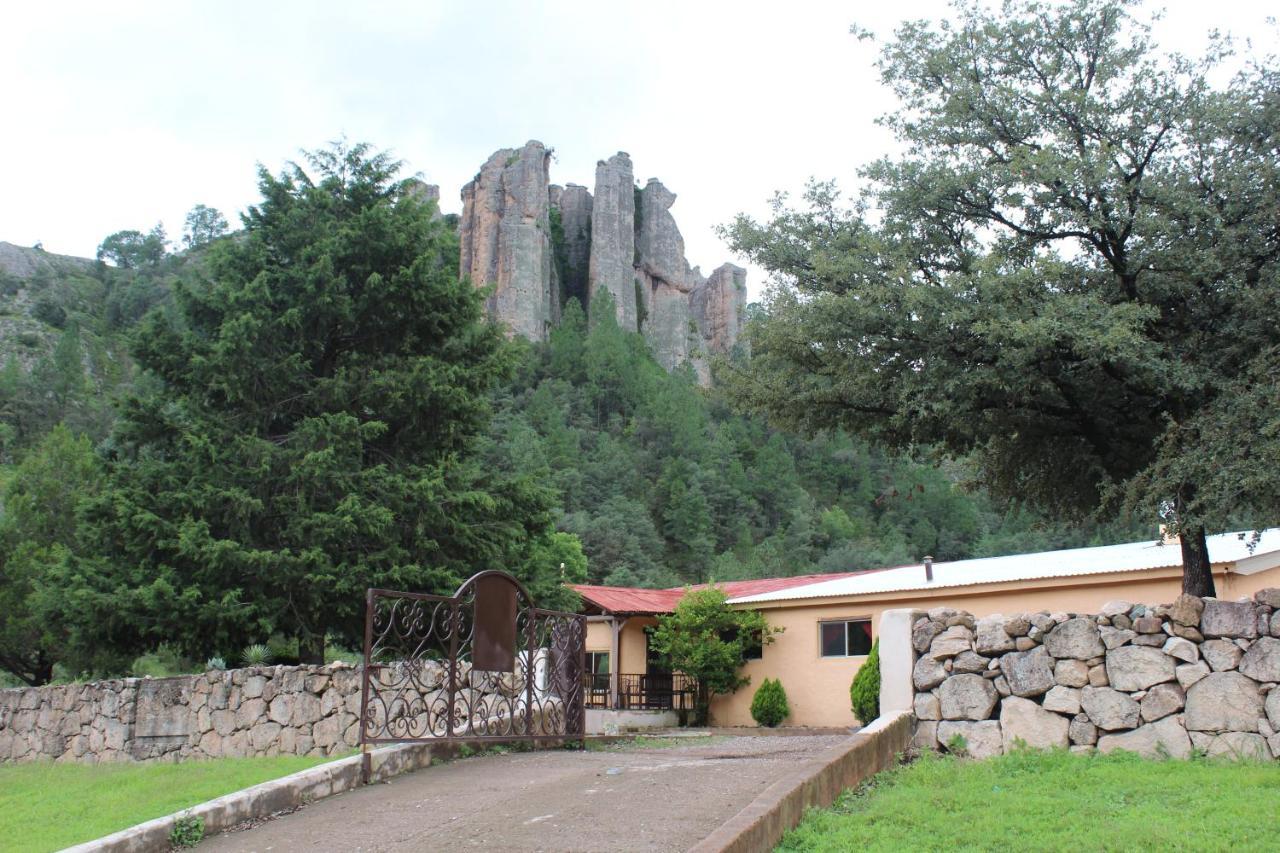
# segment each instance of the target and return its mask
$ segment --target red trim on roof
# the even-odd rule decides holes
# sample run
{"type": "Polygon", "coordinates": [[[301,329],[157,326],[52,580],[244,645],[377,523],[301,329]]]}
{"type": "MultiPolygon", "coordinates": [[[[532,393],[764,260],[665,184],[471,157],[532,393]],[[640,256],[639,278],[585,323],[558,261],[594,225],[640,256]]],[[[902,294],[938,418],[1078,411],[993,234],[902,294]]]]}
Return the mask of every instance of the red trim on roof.
{"type": "MultiPolygon", "coordinates": [[[[579,593],[587,604],[592,605],[607,613],[618,614],[653,614],[673,612],[676,605],[687,589],[702,589],[712,584],[705,584],[659,589],[571,584],[570,588],[579,593]]],[[[723,590],[731,598],[765,593],[802,585],[851,576],[860,572],[844,572],[842,573],[814,574],[786,577],[720,582],[713,585],[723,590]]]]}

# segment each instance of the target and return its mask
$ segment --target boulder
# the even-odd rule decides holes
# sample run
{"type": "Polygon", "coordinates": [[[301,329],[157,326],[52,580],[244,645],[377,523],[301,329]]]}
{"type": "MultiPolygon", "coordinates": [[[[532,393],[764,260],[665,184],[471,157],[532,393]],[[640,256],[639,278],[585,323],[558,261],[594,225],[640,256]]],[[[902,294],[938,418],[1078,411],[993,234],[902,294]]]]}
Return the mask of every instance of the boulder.
{"type": "Polygon", "coordinates": [[[1132,641],[1137,635],[1135,631],[1108,626],[1103,626],[1099,629],[1102,642],[1107,650],[1115,649],[1132,641]]]}
{"type": "Polygon", "coordinates": [[[1179,685],[1186,689],[1209,674],[1210,670],[1209,666],[1205,662],[1201,661],[1194,664],[1184,664],[1176,667],[1175,672],[1179,685]]]}
{"type": "Polygon", "coordinates": [[[1006,620],[1003,625],[1004,631],[1011,637],[1017,638],[1025,636],[1028,632],[1031,626],[1030,622],[1025,616],[1019,615],[1006,620]]]}
{"type": "Polygon", "coordinates": [[[938,748],[937,730],[939,724],[935,721],[919,721],[916,725],[911,745],[916,750],[934,750],[938,748]]]}
{"type": "Polygon", "coordinates": [[[1182,626],[1175,623],[1169,623],[1172,629],[1173,635],[1186,639],[1194,643],[1198,644],[1204,641],[1204,637],[1198,629],[1191,627],[1182,626]]]}
{"type": "Polygon", "coordinates": [[[1015,650],[1015,641],[1005,630],[1003,617],[989,617],[977,621],[974,649],[978,654],[992,656],[1015,650]]]}
{"type": "Polygon", "coordinates": [[[964,742],[964,751],[970,756],[976,759],[990,758],[1000,754],[1004,750],[1000,723],[992,719],[978,722],[966,721],[943,721],[938,724],[937,736],[939,744],[944,748],[951,749],[953,741],[958,735],[964,742]]]}
{"type": "Polygon", "coordinates": [[[1266,695],[1265,708],[1266,716],[1270,724],[1275,731],[1280,732],[1280,690],[1272,690],[1266,695]]]}
{"type": "Polygon", "coordinates": [[[1089,685],[1096,687],[1104,687],[1109,685],[1109,682],[1105,666],[1101,664],[1090,667],[1089,672],[1089,685]]]}
{"type": "Polygon", "coordinates": [[[936,721],[942,718],[938,696],[933,693],[915,693],[913,703],[914,713],[917,719],[923,721],[936,721]]]}
{"type": "Polygon", "coordinates": [[[1154,634],[1140,634],[1133,639],[1131,643],[1136,646],[1142,646],[1152,648],[1161,648],[1165,641],[1165,635],[1162,633],[1154,634]]]}
{"type": "Polygon", "coordinates": [[[1179,684],[1166,683],[1153,686],[1141,700],[1140,705],[1143,722],[1149,723],[1163,718],[1182,710],[1185,704],[1185,691],[1179,684]]]}
{"type": "Polygon", "coordinates": [[[1082,687],[1089,683],[1089,667],[1084,661],[1069,659],[1056,661],[1054,668],[1054,678],[1057,684],[1069,687],[1082,687]]]}
{"type": "Polygon", "coordinates": [[[1158,634],[1162,632],[1161,621],[1158,617],[1150,616],[1144,616],[1134,620],[1133,625],[1133,630],[1139,634],[1158,634]]]}
{"type": "Polygon", "coordinates": [[[1182,626],[1195,628],[1199,626],[1204,607],[1204,601],[1198,597],[1184,593],[1179,595],[1168,609],[1167,614],[1170,620],[1182,626]]]}
{"type": "Polygon", "coordinates": [[[1090,619],[1079,617],[1062,622],[1048,632],[1044,641],[1046,650],[1054,658],[1084,660],[1103,654],[1106,650],[1100,635],[1098,626],[1090,619]]]}
{"type": "Polygon", "coordinates": [[[945,620],[945,626],[949,628],[955,626],[962,626],[974,631],[976,627],[976,621],[972,614],[965,612],[959,612],[945,620]]]}
{"type": "Polygon", "coordinates": [[[1280,610],[1271,615],[1269,622],[1269,634],[1274,637],[1280,637],[1280,610]]]}
{"type": "Polygon", "coordinates": [[[1263,702],[1256,683],[1237,672],[1216,672],[1206,676],[1187,690],[1185,724],[1188,730],[1211,732],[1233,731],[1256,732],[1259,717],[1264,713],[1263,702]]]}
{"type": "Polygon", "coordinates": [[[1001,697],[1006,697],[1012,695],[1012,693],[1007,680],[1001,675],[994,679],[994,685],[1001,697]]]}
{"type": "Polygon", "coordinates": [[[1171,637],[1164,642],[1162,649],[1164,654],[1187,663],[1193,663],[1199,660],[1199,653],[1195,645],[1188,640],[1177,637],[1171,637]]]}
{"type": "Polygon", "coordinates": [[[1280,639],[1264,637],[1253,642],[1241,659],[1238,665],[1239,672],[1259,682],[1280,682],[1280,639]]]}
{"type": "Polygon", "coordinates": [[[1054,686],[1052,660],[1042,645],[1028,651],[1007,653],[1000,658],[1001,671],[1008,683],[1013,695],[1021,697],[1039,696],[1054,686]]]}
{"type": "Polygon", "coordinates": [[[943,630],[942,626],[926,617],[922,617],[915,622],[912,632],[912,643],[916,652],[920,654],[927,652],[934,638],[943,630]]]}
{"type": "Polygon", "coordinates": [[[987,719],[999,698],[998,693],[993,685],[981,676],[970,674],[953,675],[944,681],[937,691],[940,704],[942,718],[946,720],[972,720],[977,721],[987,719]]]}
{"type": "Polygon", "coordinates": [[[1274,610],[1280,609],[1280,588],[1265,588],[1256,592],[1253,599],[1260,604],[1270,607],[1274,610]]]}
{"type": "Polygon", "coordinates": [[[973,645],[973,632],[964,626],[959,625],[948,628],[931,641],[929,653],[934,657],[940,659],[952,658],[966,651],[972,651],[973,645]]]}
{"type": "Polygon", "coordinates": [[[1104,603],[1098,611],[1100,615],[1110,618],[1123,614],[1127,614],[1132,607],[1131,603],[1121,600],[1113,600],[1104,603]]]}
{"type": "Polygon", "coordinates": [[[1254,603],[1248,601],[1238,602],[1230,602],[1207,598],[1199,627],[1202,633],[1207,637],[1253,638],[1257,637],[1257,623],[1254,603]]]}
{"type": "Polygon", "coordinates": [[[1140,706],[1131,697],[1112,688],[1086,687],[1082,689],[1081,706],[1090,719],[1098,728],[1109,731],[1136,728],[1140,723],[1140,706]]]}
{"type": "Polygon", "coordinates": [[[1166,717],[1155,722],[1144,725],[1132,731],[1119,734],[1107,734],[1098,739],[1097,749],[1104,754],[1119,750],[1133,752],[1148,758],[1161,758],[1165,756],[1182,759],[1190,758],[1192,753],[1192,744],[1187,732],[1178,721],[1176,717],[1166,717]]]}
{"type": "Polygon", "coordinates": [[[1266,739],[1259,734],[1234,731],[1228,731],[1218,735],[1211,740],[1205,749],[1207,756],[1212,757],[1220,756],[1238,760],[1270,760],[1273,756],[1266,739]]]}
{"type": "Polygon", "coordinates": [[[1243,653],[1241,649],[1234,643],[1227,640],[1215,639],[1204,642],[1200,647],[1200,653],[1213,671],[1222,672],[1236,669],[1243,653]]]}
{"type": "Polygon", "coordinates": [[[1059,713],[1074,715],[1081,711],[1081,691],[1077,688],[1056,685],[1046,693],[1041,705],[1047,710],[1059,713]]]}
{"type": "Polygon", "coordinates": [[[971,651],[966,651],[954,657],[952,671],[956,673],[981,673],[987,670],[990,659],[981,656],[971,651]]]}
{"type": "Polygon", "coordinates": [[[1106,656],[1106,672],[1110,686],[1123,691],[1133,691],[1145,689],[1155,684],[1175,680],[1175,661],[1158,649],[1141,646],[1125,646],[1109,651],[1106,656]]]}
{"type": "MultiPolygon", "coordinates": [[[[1015,639],[1015,650],[1019,652],[1029,651],[1037,647],[1037,640],[1030,636],[1020,636],[1015,639]]],[[[1033,627],[1031,631],[1039,630],[1033,627]]]]}
{"type": "Polygon", "coordinates": [[[1078,745],[1092,745],[1097,742],[1098,734],[1097,727],[1091,722],[1086,714],[1081,713],[1076,715],[1070,722],[1068,732],[1071,743],[1078,745]]]}
{"type": "Polygon", "coordinates": [[[942,662],[931,655],[927,654],[918,659],[913,670],[913,683],[917,691],[929,690],[941,684],[948,676],[942,662]]]}
{"type": "Polygon", "coordinates": [[[1066,718],[1044,709],[1031,700],[1013,696],[1001,701],[1000,724],[1005,752],[1015,749],[1020,743],[1032,748],[1064,748],[1068,746],[1068,733],[1069,723],[1066,718]]]}

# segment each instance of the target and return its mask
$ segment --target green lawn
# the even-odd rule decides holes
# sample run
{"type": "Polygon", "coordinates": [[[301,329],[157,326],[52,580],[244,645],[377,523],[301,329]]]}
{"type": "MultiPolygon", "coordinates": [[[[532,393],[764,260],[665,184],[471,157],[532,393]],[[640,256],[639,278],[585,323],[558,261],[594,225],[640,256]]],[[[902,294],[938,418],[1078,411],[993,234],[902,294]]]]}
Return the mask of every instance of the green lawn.
{"type": "Polygon", "coordinates": [[[1211,761],[1147,761],[1128,754],[1096,755],[1022,752],[980,762],[928,755],[913,763],[884,772],[859,789],[845,792],[830,809],[810,811],[800,826],[785,836],[777,850],[792,851],[1162,850],[1280,850],[1280,764],[1242,763],[1211,761]]]}
{"type": "Polygon", "coordinates": [[[219,759],[178,764],[158,763],[81,765],[42,763],[0,765],[0,851],[53,851],[186,808],[245,787],[293,773],[333,759],[313,757],[283,756],[268,758],[219,759]]]}

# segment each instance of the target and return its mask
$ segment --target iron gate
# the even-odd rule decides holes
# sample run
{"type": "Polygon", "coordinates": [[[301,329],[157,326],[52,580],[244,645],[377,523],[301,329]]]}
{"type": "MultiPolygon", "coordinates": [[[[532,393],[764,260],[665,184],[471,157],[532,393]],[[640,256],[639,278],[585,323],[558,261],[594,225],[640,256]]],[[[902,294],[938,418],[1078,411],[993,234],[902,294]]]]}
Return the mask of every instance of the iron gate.
{"type": "Polygon", "coordinates": [[[361,747],[395,742],[452,740],[531,741],[581,737],[585,731],[585,707],[582,685],[585,651],[585,618],[580,615],[537,608],[522,584],[506,572],[484,571],[464,582],[452,597],[374,589],[367,590],[361,713],[361,747]]]}

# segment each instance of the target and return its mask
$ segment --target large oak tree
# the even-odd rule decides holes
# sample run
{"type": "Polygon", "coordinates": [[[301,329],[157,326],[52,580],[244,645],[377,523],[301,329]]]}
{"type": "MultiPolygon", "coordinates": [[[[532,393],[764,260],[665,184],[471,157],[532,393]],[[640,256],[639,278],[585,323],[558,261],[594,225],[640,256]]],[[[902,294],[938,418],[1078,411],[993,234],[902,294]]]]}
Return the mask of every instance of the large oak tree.
{"type": "Polygon", "coordinates": [[[726,230],[737,249],[776,275],[763,317],[753,329],[754,362],[728,379],[738,399],[791,426],[846,427],[895,447],[936,446],[976,459],[983,481],[1000,495],[1073,515],[1119,506],[1164,517],[1181,536],[1186,591],[1212,595],[1205,526],[1270,523],[1280,494],[1280,420],[1277,415],[1280,225],[1277,160],[1280,143],[1280,75],[1273,60],[1250,63],[1223,89],[1208,82],[1228,53],[1221,41],[1200,61],[1159,52],[1127,0],[1082,0],[1053,4],[1009,0],[996,13],[977,3],[958,3],[956,22],[905,24],[883,49],[877,66],[902,108],[881,120],[901,141],[903,154],[872,163],[860,172],[864,188],[855,205],[843,205],[834,183],[813,183],[799,208],[780,197],[767,223],[741,216],[726,230]]]}

